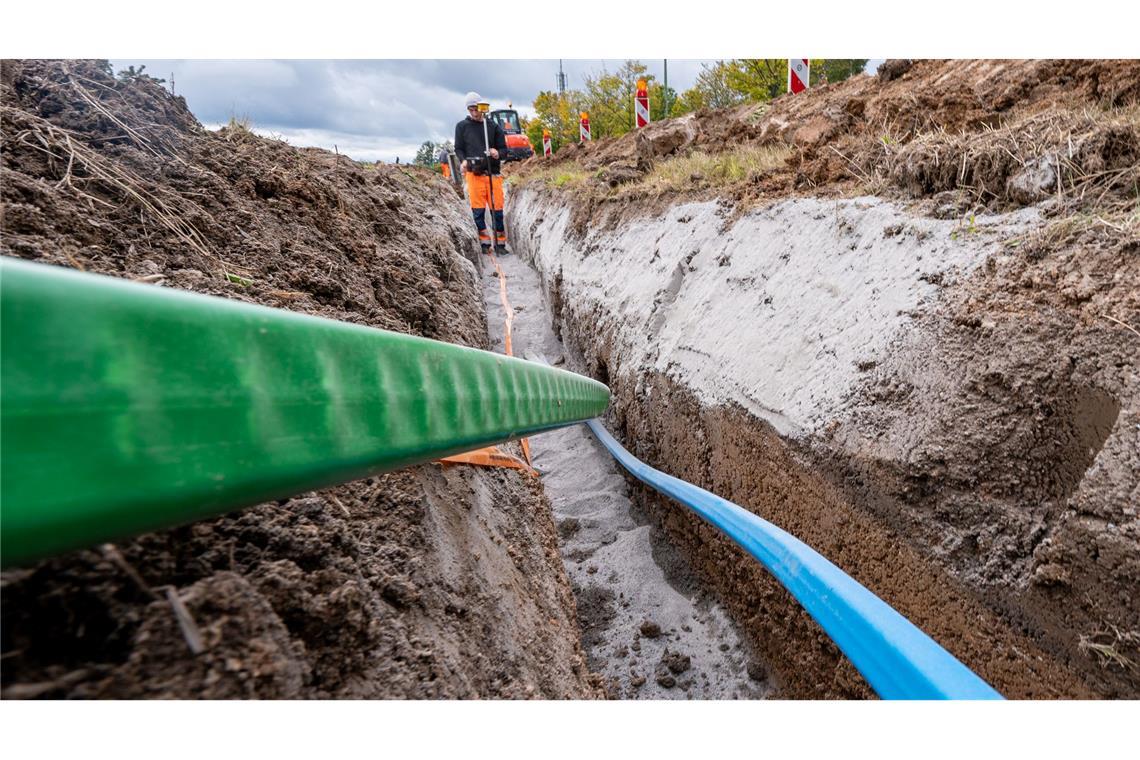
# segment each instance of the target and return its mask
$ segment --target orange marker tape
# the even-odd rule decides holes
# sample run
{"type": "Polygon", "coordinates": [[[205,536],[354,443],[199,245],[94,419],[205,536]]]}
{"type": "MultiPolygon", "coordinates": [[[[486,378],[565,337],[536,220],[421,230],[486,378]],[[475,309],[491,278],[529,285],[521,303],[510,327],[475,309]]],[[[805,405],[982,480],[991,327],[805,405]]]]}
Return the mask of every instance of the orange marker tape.
{"type": "Polygon", "coordinates": [[[532,476],[537,476],[538,472],[517,457],[494,446],[441,458],[439,461],[446,464],[469,464],[481,466],[511,468],[521,470],[532,476]]]}
{"type": "MultiPolygon", "coordinates": [[[[513,308],[510,303],[507,292],[505,275],[496,257],[491,253],[491,260],[498,274],[500,294],[500,299],[505,311],[505,353],[509,356],[513,356],[512,344],[513,308]]],[[[524,456],[528,465],[532,465],[528,439],[523,438],[520,442],[524,456]]]]}
{"type": "MultiPolygon", "coordinates": [[[[520,469],[533,476],[538,476],[538,472],[534,470],[527,438],[521,438],[520,443],[525,458],[525,462],[495,446],[487,447],[473,451],[442,458],[438,461],[446,463],[460,463],[484,466],[493,466],[520,469]]],[[[499,281],[500,300],[505,311],[505,325],[504,342],[506,355],[513,356],[512,341],[513,310],[507,294],[505,275],[496,257],[490,252],[490,257],[498,275],[499,281]]]]}

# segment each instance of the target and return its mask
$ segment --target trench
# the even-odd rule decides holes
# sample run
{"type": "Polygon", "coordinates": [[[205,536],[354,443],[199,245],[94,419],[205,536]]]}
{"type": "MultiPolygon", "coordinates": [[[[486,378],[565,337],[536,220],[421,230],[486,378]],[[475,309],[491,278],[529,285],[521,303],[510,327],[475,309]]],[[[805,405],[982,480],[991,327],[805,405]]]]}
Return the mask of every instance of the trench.
{"type": "MultiPolygon", "coordinates": [[[[783,200],[734,217],[715,202],[691,203],[583,229],[578,216],[558,193],[527,188],[515,193],[506,213],[518,254],[536,270],[561,349],[572,369],[606,380],[613,393],[605,424],[630,451],[648,464],[730,500],[796,535],[900,612],[1004,695],[1015,698],[1082,697],[1109,692],[1095,663],[1075,650],[1076,632],[1092,624],[1075,589],[1041,585],[1064,571],[1039,568],[1042,526],[1061,525],[1063,502],[1085,485],[1089,468],[1122,456],[1119,396],[1065,377],[1042,355],[1065,350],[1062,331],[1040,345],[1013,338],[1021,323],[1000,313],[981,337],[950,315],[946,303],[1001,282],[1001,270],[1013,259],[1001,242],[1040,223],[1034,209],[980,218],[976,233],[962,234],[957,221],[926,216],[900,204],[875,198],[783,200]],[[967,562],[948,562],[943,544],[964,518],[985,541],[967,562]],[[994,394],[991,379],[1019,377],[1021,383],[994,394]],[[1037,476],[1036,454],[1056,464],[1037,476]],[[1008,477],[1021,479],[1022,488],[1002,490],[1008,477]],[[1042,441],[1027,458],[1022,441],[1042,441]],[[1068,615],[1062,628],[1049,618],[1068,615]]],[[[630,483],[631,514],[648,521],[657,544],[682,559],[690,580],[726,613],[758,673],[764,667],[784,698],[866,698],[874,693],[818,625],[762,567],[703,521],[647,488],[630,483]]]]}
{"type": "MultiPolygon", "coordinates": [[[[529,445],[557,524],[562,559],[573,588],[584,649],[590,669],[601,675],[610,696],[634,699],[759,699],[776,693],[769,668],[714,595],[641,506],[631,498],[630,487],[619,467],[582,424],[532,437],[529,445]]],[[[497,257],[507,283],[513,314],[512,340],[515,356],[537,358],[581,373],[585,368],[583,356],[566,348],[555,333],[553,315],[537,272],[515,255],[497,257]]],[[[503,351],[505,324],[497,270],[485,260],[481,276],[492,350],[503,351]]]]}

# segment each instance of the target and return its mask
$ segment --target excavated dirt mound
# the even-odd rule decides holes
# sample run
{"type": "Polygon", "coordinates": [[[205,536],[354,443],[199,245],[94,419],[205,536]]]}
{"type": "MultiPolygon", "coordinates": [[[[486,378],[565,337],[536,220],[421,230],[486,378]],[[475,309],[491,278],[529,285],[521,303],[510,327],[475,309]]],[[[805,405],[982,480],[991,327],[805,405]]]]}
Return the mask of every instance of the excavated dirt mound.
{"type": "MultiPolygon", "coordinates": [[[[1140,61],[925,61],[892,62],[880,72],[771,102],[666,121],[625,137],[561,151],[553,162],[532,161],[517,174],[510,222],[543,276],[564,338],[613,390],[610,423],[629,448],[652,465],[705,486],[795,533],[907,615],[1009,697],[1134,697],[1140,693],[1140,517],[1136,511],[1140,492],[1140,366],[1140,61]],[[730,184],[695,178],[682,189],[647,191],[640,180],[667,162],[699,153],[731,152],[741,144],[778,144],[792,151],[786,163],[730,184]],[[920,292],[915,302],[877,313],[870,305],[920,292]],[[588,178],[560,185],[549,178],[575,172],[588,178]],[[888,205],[901,221],[876,221],[888,205]],[[611,283],[606,274],[625,266],[629,274],[611,283]],[[727,320],[724,303],[744,305],[727,320]]],[[[738,550],[679,508],[640,488],[641,499],[773,665],[783,693],[805,696],[864,696],[868,688],[794,601],[738,550]]]]}
{"type": "Polygon", "coordinates": [[[516,171],[516,184],[549,179],[549,174],[573,167],[587,172],[586,184],[576,188],[575,226],[580,235],[587,226],[611,228],[684,200],[717,198],[734,202],[738,212],[769,199],[798,194],[820,196],[875,194],[888,197],[933,198],[944,215],[962,217],[982,209],[999,210],[1051,199],[1060,207],[1112,200],[1134,202],[1140,168],[1140,61],[928,61],[888,61],[876,76],[858,75],[840,83],[816,87],[803,96],[784,96],[766,104],[750,104],[720,111],[702,110],[611,139],[567,146],[550,159],[535,156],[516,171]],[[664,161],[697,153],[715,155],[753,146],[779,146],[791,149],[783,164],[728,181],[695,172],[681,187],[644,187],[638,183],[664,161]]]}
{"type": "MultiPolygon", "coordinates": [[[[550,510],[537,483],[517,473],[427,465],[249,509],[230,516],[79,552],[2,574],[4,697],[591,697],[601,695],[582,658],[574,602],[560,559],[550,510]]],[[[179,99],[147,77],[116,78],[104,62],[2,62],[3,224],[0,253],[485,348],[486,333],[469,216],[448,185],[430,171],[362,165],[318,149],[297,149],[234,125],[215,133],[203,130],[179,99]]]]}

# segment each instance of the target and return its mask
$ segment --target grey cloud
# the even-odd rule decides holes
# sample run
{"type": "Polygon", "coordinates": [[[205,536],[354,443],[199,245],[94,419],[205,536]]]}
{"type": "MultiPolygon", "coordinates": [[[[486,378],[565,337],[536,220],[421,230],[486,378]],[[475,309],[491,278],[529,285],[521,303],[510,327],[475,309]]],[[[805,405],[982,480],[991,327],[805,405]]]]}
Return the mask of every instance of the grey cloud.
{"type": "MultiPolygon", "coordinates": [[[[259,133],[280,135],[294,144],[333,148],[363,160],[410,160],[423,140],[441,141],[452,137],[455,124],[464,117],[463,94],[474,89],[499,107],[509,100],[524,114],[532,115],[531,102],[541,90],[555,90],[558,60],[475,60],[441,59],[352,60],[143,60],[125,59],[112,61],[116,70],[132,65],[146,64],[148,73],[169,79],[172,72],[177,93],[186,97],[189,107],[202,124],[222,125],[232,116],[249,118],[259,133]]],[[[623,60],[568,59],[563,62],[570,89],[580,88],[586,75],[619,68],[623,60]]],[[[669,83],[679,92],[693,85],[702,61],[669,60],[669,83]]],[[[659,81],[663,76],[661,60],[642,60],[659,81]]]]}

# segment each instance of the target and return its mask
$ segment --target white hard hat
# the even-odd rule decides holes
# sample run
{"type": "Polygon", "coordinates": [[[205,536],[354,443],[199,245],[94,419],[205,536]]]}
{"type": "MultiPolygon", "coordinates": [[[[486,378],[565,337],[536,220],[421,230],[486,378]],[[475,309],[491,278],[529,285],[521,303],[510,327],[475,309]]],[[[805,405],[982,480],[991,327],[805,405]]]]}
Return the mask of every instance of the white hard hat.
{"type": "Polygon", "coordinates": [[[482,102],[485,102],[477,92],[471,91],[465,97],[465,104],[467,108],[477,105],[482,102]]]}

